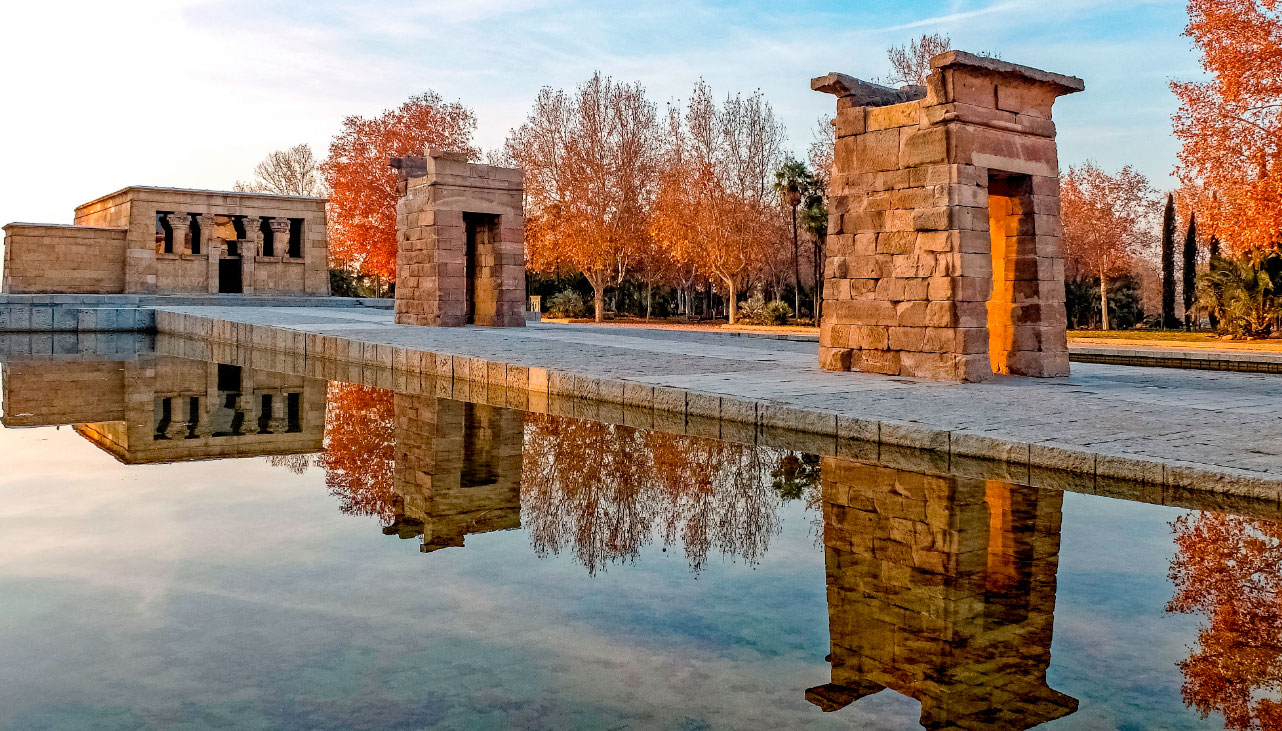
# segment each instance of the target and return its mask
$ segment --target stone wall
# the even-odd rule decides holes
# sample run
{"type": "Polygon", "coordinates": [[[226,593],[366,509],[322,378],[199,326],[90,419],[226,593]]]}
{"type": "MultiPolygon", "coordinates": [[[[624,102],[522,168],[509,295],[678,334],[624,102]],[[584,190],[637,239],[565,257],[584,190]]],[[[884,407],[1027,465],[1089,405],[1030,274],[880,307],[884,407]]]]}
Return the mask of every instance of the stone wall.
{"type": "Polygon", "coordinates": [[[0,382],[3,386],[3,417],[0,421],[7,427],[25,427],[62,425],[83,421],[108,421],[124,419],[124,371],[127,362],[112,360],[80,361],[53,361],[51,355],[49,360],[25,360],[0,363],[0,382]]]}
{"type": "Polygon", "coordinates": [[[812,87],[838,96],[820,354],[822,368],[963,381],[983,381],[998,372],[1032,376],[1066,376],[1068,368],[1059,221],[1058,166],[1051,106],[1058,96],[1083,89],[1081,80],[958,52],[934,57],[927,86],[893,90],[834,73],[814,80],[812,87]]]}
{"type": "Polygon", "coordinates": [[[831,647],[832,683],[807,690],[807,698],[829,712],[887,688],[921,701],[921,724],[928,729],[1025,729],[1076,711],[1077,701],[1048,687],[1046,679],[1052,641],[1062,493],[996,481],[922,475],[828,456],[821,466],[831,647]]]}
{"type": "Polygon", "coordinates": [[[520,527],[520,489],[523,453],[523,413],[509,409],[399,392],[395,394],[396,451],[394,483],[396,522],[384,531],[404,538],[421,534],[423,552],[462,546],[467,535],[520,527]]]}
{"type": "Polygon", "coordinates": [[[5,226],[3,284],[1,290],[6,294],[66,293],[79,294],[107,294],[124,292],[125,283],[124,268],[126,241],[126,229],[16,223],[5,226]]]}
{"type": "Polygon", "coordinates": [[[219,293],[219,261],[229,253],[228,240],[234,243],[241,257],[242,290],[246,294],[289,294],[328,295],[327,231],[324,199],[265,194],[148,187],[130,187],[76,208],[75,223],[109,221],[128,227],[125,277],[127,293],[219,293]],[[260,231],[262,219],[283,220],[298,219],[302,220],[302,245],[299,257],[287,257],[287,246],[276,245],[271,257],[264,254],[264,233],[260,231]],[[175,226],[173,252],[166,253],[157,243],[157,212],[175,213],[168,220],[175,226]],[[192,215],[200,226],[198,241],[190,241],[192,215]],[[242,233],[236,233],[232,218],[247,222],[242,233]]]}
{"type": "Polygon", "coordinates": [[[239,290],[245,294],[329,295],[325,199],[264,194],[143,187],[129,187],[76,208],[75,226],[15,224],[6,227],[4,286],[5,293],[57,293],[208,294],[237,290],[220,281],[221,261],[236,256],[235,274],[239,277],[239,290]],[[291,231],[297,231],[297,246],[290,248],[291,231]]]}
{"type": "Polygon", "coordinates": [[[460,326],[468,324],[487,326],[524,327],[525,293],[523,179],[519,170],[467,163],[463,154],[432,151],[427,157],[398,158],[393,161],[401,175],[398,209],[398,239],[396,323],[432,326],[460,326]]]}
{"type": "Polygon", "coordinates": [[[20,361],[3,364],[4,426],[73,425],[77,433],[123,462],[133,464],[266,455],[320,452],[323,443],[326,390],[325,380],[166,356],[151,355],[127,360],[20,361]]]}

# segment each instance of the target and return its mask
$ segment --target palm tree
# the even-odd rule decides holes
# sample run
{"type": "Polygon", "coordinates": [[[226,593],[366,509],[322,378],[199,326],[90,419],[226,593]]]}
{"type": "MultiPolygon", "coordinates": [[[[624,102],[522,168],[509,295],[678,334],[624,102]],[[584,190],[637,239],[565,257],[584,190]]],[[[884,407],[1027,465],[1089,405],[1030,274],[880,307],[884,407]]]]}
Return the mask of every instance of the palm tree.
{"type": "Polygon", "coordinates": [[[795,311],[800,316],[800,295],[798,227],[797,222],[798,206],[811,196],[811,192],[815,186],[815,180],[804,162],[789,157],[776,173],[774,189],[781,197],[781,201],[791,209],[794,259],[794,281],[795,311]]]}
{"type": "Polygon", "coordinates": [[[1282,258],[1275,252],[1249,254],[1232,260],[1216,256],[1211,260],[1210,269],[1198,278],[1197,291],[1197,305],[1219,322],[1220,328],[1234,335],[1249,337],[1266,337],[1276,324],[1281,304],[1274,283],[1282,258]]]}

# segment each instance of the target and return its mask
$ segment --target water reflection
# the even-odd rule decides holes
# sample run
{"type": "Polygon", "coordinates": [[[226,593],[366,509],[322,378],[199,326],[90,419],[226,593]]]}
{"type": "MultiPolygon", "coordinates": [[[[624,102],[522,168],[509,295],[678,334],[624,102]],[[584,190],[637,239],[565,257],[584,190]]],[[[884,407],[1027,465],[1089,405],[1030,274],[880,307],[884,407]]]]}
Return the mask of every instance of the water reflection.
{"type": "Polygon", "coordinates": [[[5,426],[71,425],[81,436],[126,464],[159,463],[218,458],[270,455],[301,455],[321,451],[327,405],[325,382],[315,378],[153,354],[117,360],[93,354],[79,354],[58,359],[8,359],[3,366],[5,426]]]}
{"type": "Polygon", "coordinates": [[[832,682],[807,690],[807,698],[825,711],[834,711],[887,688],[921,701],[921,724],[928,729],[1025,729],[1075,712],[1078,701],[1049,687],[1045,679],[1050,660],[1063,493],[992,481],[922,475],[828,457],[822,463],[824,529],[830,621],[832,682]]]}
{"type": "Polygon", "coordinates": [[[1282,728],[1282,578],[1282,523],[1210,512],[1178,518],[1173,525],[1177,549],[1170,571],[1176,590],[1167,610],[1171,612],[1202,614],[1205,620],[1189,657],[1179,664],[1185,680],[1182,689],[1185,702],[1205,717],[1213,711],[1223,715],[1228,729],[1282,728]]]}
{"type": "MultiPolygon", "coordinates": [[[[690,570],[698,575],[719,557],[753,566],[764,560],[781,528],[784,503],[796,500],[810,507],[815,538],[825,552],[829,645],[827,683],[794,690],[820,710],[855,719],[863,699],[889,690],[920,702],[920,724],[929,729],[1025,729],[1074,714],[1078,701],[1048,685],[1056,599],[1063,493],[999,481],[903,471],[863,461],[439,398],[433,388],[393,390],[250,367],[141,352],[111,357],[83,354],[52,358],[6,358],[3,367],[5,426],[72,424],[78,434],[128,464],[260,455],[294,474],[318,467],[343,513],[375,517],[385,534],[418,541],[423,552],[467,548],[468,537],[520,528],[537,557],[569,556],[590,576],[639,559],[648,547],[681,552],[690,570]]],[[[1184,702],[1202,715],[1222,714],[1229,729],[1282,727],[1282,525],[1269,520],[1209,511],[1193,513],[1174,522],[1173,595],[1168,612],[1202,615],[1204,623],[1181,669],[1184,702]]]]}

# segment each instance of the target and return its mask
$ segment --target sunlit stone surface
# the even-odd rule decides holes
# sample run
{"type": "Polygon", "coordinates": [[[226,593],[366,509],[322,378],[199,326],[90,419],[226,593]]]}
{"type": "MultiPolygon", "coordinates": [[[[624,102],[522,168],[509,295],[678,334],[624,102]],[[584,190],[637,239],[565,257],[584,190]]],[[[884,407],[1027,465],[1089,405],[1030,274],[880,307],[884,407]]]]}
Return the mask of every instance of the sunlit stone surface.
{"type": "Polygon", "coordinates": [[[934,58],[926,86],[891,89],[835,73],[812,80],[812,88],[838,96],[819,364],[827,370],[868,372],[957,381],[984,381],[996,373],[1032,376],[1063,376],[1069,373],[1059,216],[1057,151],[1051,109],[1056,97],[1083,90],[1082,80],[952,50],[934,58]]]}

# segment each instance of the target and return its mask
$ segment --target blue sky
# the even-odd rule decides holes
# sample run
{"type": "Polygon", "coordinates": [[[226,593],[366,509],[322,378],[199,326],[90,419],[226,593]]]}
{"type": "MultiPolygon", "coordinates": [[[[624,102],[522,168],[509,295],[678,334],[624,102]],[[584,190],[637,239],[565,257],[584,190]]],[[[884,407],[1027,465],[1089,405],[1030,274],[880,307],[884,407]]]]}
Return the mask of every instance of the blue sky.
{"type": "Polygon", "coordinates": [[[1006,60],[1084,77],[1087,92],[1061,100],[1056,109],[1064,166],[1092,157],[1110,169],[1134,163],[1160,186],[1168,186],[1176,148],[1168,122],[1175,105],[1166,83],[1198,74],[1197,59],[1182,31],[1187,16],[1179,0],[960,0],[945,2],[589,2],[585,0],[430,0],[418,2],[264,2],[260,0],[148,0],[116,3],[5,3],[0,15],[7,39],[0,47],[0,95],[7,113],[0,116],[0,220],[69,222],[73,206],[131,183],[226,189],[271,150],[307,141],[322,154],[344,115],[376,113],[428,88],[473,107],[479,116],[478,143],[495,148],[523,117],[540,86],[571,87],[598,69],[623,81],[640,80],[659,103],[682,98],[701,76],[719,93],[762,89],[788,128],[794,150],[804,151],[819,115],[830,112],[833,99],[809,90],[809,78],[835,70],[866,78],[886,73],[885,48],[923,33],[948,32],[959,49],[996,52],[1006,60]]]}

